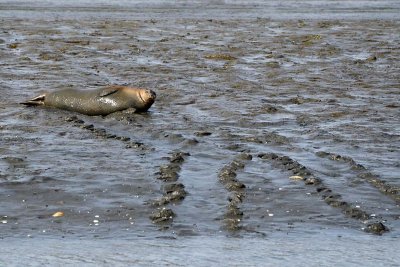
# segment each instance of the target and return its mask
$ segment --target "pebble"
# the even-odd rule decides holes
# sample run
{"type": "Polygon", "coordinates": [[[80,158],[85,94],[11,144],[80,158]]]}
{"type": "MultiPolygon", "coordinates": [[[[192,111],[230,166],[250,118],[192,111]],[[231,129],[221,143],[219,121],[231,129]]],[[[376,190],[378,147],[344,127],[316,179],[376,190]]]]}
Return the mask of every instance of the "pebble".
{"type": "Polygon", "coordinates": [[[293,180],[303,180],[305,179],[301,176],[296,175],[288,177],[293,180]]]}
{"type": "Polygon", "coordinates": [[[53,215],[52,213],[52,217],[63,217],[64,216],[64,212],[60,211],[55,212],[53,215]]]}

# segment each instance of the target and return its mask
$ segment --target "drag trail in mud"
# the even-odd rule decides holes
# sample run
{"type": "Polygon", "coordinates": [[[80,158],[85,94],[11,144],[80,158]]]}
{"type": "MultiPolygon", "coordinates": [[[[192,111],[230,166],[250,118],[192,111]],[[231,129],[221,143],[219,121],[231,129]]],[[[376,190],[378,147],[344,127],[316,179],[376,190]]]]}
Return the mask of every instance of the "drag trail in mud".
{"type": "Polygon", "coordinates": [[[0,156],[0,238],[21,236],[80,237],[108,238],[209,236],[262,237],[277,233],[296,234],[343,231],[357,235],[370,233],[398,237],[400,228],[400,96],[399,92],[400,22],[395,20],[283,19],[279,20],[246,16],[216,18],[180,16],[173,19],[113,16],[110,12],[107,19],[79,13],[79,16],[1,18],[0,38],[0,156]],[[92,117],[49,108],[27,108],[17,104],[46,90],[65,88],[85,89],[109,84],[126,84],[154,89],[158,98],[148,113],[120,112],[103,117],[92,117]],[[58,211],[64,212],[62,217],[51,216],[58,211]]]}

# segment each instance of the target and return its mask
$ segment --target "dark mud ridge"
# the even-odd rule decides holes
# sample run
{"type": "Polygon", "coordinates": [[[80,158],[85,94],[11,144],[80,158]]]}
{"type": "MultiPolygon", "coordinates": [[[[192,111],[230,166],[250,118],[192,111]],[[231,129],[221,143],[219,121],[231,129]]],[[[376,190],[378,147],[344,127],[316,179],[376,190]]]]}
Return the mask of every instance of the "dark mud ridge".
{"type": "Polygon", "coordinates": [[[220,170],[218,175],[219,181],[223,184],[225,188],[230,194],[228,200],[227,210],[224,216],[223,220],[224,228],[229,231],[236,231],[242,229],[242,227],[240,224],[243,217],[243,213],[240,209],[240,205],[244,200],[246,196],[245,189],[246,185],[238,180],[237,176],[237,172],[244,169],[246,162],[252,159],[252,157],[250,154],[242,153],[237,156],[234,160],[225,166],[220,170]]]}
{"type": "Polygon", "coordinates": [[[124,143],[126,148],[134,148],[142,150],[149,150],[149,148],[142,143],[140,142],[136,142],[132,141],[130,137],[115,135],[117,134],[108,133],[106,129],[102,128],[97,128],[92,124],[85,124],[85,122],[81,119],[80,119],[76,116],[66,117],[65,121],[73,123],[74,126],[87,130],[93,133],[97,138],[104,139],[113,139],[118,140],[124,143]]]}
{"type": "Polygon", "coordinates": [[[173,219],[176,215],[171,208],[167,208],[168,204],[172,203],[173,204],[181,202],[187,194],[185,187],[182,183],[177,182],[179,178],[179,173],[181,169],[181,166],[185,160],[185,157],[191,156],[189,153],[181,152],[176,152],[166,159],[170,162],[169,163],[160,167],[160,171],[156,173],[158,179],[164,182],[161,189],[164,195],[159,199],[152,202],[152,205],[157,208],[150,217],[153,223],[160,224],[167,228],[166,224],[172,223],[173,219]]]}
{"type": "MultiPolygon", "coordinates": [[[[291,171],[294,176],[290,177],[293,179],[302,180],[305,185],[314,186],[315,190],[328,205],[339,209],[347,216],[354,219],[362,221],[362,222],[374,219],[372,216],[355,205],[343,200],[341,195],[335,192],[327,186],[324,183],[320,178],[314,176],[311,171],[301,164],[287,156],[280,156],[274,153],[261,153],[257,156],[262,159],[274,162],[281,168],[288,171],[291,171]]],[[[371,222],[367,224],[365,231],[375,234],[382,234],[390,230],[383,223],[378,221],[379,222],[371,222]]]]}
{"type": "Polygon", "coordinates": [[[334,161],[340,161],[348,163],[351,167],[351,169],[357,172],[357,177],[367,181],[369,183],[376,188],[382,193],[388,196],[394,200],[396,204],[400,204],[400,188],[396,186],[391,185],[381,179],[378,175],[374,174],[366,169],[363,165],[356,163],[351,157],[343,156],[337,154],[321,151],[315,153],[321,157],[326,157],[334,161]]]}

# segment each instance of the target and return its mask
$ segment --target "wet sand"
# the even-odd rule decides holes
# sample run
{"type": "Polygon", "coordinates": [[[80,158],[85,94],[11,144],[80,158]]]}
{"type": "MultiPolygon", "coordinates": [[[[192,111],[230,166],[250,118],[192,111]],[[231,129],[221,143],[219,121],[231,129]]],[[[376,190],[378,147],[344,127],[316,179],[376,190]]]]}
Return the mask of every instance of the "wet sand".
{"type": "MultiPolygon", "coordinates": [[[[57,249],[53,257],[39,256],[38,262],[63,261],[68,264],[130,263],[111,256],[106,263],[101,256],[111,245],[125,247],[132,241],[159,252],[160,258],[138,263],[180,263],[172,255],[187,255],[191,245],[200,247],[199,253],[208,253],[201,240],[216,248],[213,258],[218,263],[218,251],[229,258],[220,257],[228,262],[245,264],[239,252],[243,250],[248,265],[263,265],[265,258],[256,258],[255,247],[270,249],[275,245],[287,253],[271,263],[282,264],[281,259],[286,259],[288,264],[296,262],[298,252],[285,242],[288,237],[299,246],[306,246],[311,235],[316,247],[329,243],[333,250],[319,251],[324,258],[334,260],[339,255],[351,256],[351,251],[343,252],[342,236],[355,246],[366,248],[372,242],[385,251],[383,258],[373,256],[366,264],[382,263],[393,264],[389,256],[397,251],[400,225],[400,103],[400,65],[399,4],[395,1],[336,1],[338,5],[316,1],[256,2],[252,5],[215,3],[208,5],[191,2],[164,4],[158,2],[109,4],[99,1],[95,6],[84,2],[67,4],[25,3],[17,1],[0,3],[0,77],[2,93],[0,97],[0,242],[23,248],[22,243],[33,242],[37,248],[32,254],[60,242],[65,242],[78,247],[67,252],[72,257],[90,252],[83,247],[102,242],[94,262],[68,262],[57,249]],[[92,117],[55,109],[22,107],[19,103],[42,92],[66,88],[86,89],[110,84],[125,84],[149,88],[157,92],[158,99],[147,114],[121,112],[102,117],[92,117]],[[157,245],[179,247],[180,241],[183,249],[164,250],[157,245]],[[238,242],[249,242],[249,249],[237,246],[238,242]],[[52,217],[55,212],[62,212],[64,216],[52,217]],[[226,250],[225,244],[234,246],[226,250]]],[[[21,257],[11,251],[0,253],[3,263],[14,262],[21,257]]],[[[354,263],[365,261],[365,254],[354,255],[354,263]]],[[[137,249],[138,254],[130,257],[132,262],[146,253],[137,249]]],[[[28,257],[20,259],[18,264],[30,261],[28,257]]],[[[208,261],[194,262],[200,266],[208,261]]]]}

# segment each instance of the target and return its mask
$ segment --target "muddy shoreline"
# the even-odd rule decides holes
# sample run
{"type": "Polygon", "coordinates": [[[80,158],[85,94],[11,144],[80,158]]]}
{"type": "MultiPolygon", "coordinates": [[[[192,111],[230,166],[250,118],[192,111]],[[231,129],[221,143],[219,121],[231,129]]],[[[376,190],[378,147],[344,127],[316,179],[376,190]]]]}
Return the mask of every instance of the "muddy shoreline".
{"type": "MultiPolygon", "coordinates": [[[[295,1],[246,4],[239,2],[206,6],[191,1],[170,6],[154,1],[147,5],[140,2],[108,5],[101,1],[89,8],[84,2],[71,4],[62,9],[62,4],[18,2],[0,4],[0,78],[2,90],[0,97],[0,236],[1,240],[57,240],[119,240],[121,244],[128,240],[146,239],[146,246],[154,246],[157,239],[189,242],[206,237],[211,247],[238,238],[256,243],[260,240],[272,238],[284,247],[285,236],[295,236],[300,244],[310,234],[325,241],[331,237],[347,236],[355,242],[398,240],[400,226],[400,164],[400,96],[399,91],[400,23],[393,11],[400,10],[398,2],[351,1],[336,8],[311,1],[301,1],[297,10],[293,6],[295,1]],[[120,112],[103,117],[92,117],[49,108],[28,108],[17,104],[41,92],[67,88],[86,89],[109,84],[120,84],[147,87],[157,92],[158,99],[148,113],[120,112]],[[213,237],[220,240],[212,245],[213,237]]],[[[325,252],[328,258],[337,256],[334,251],[325,252]]],[[[249,265],[261,265],[256,257],[249,265]]],[[[341,246],[337,239],[332,245],[341,246]]],[[[272,245],[259,241],[267,247],[272,245]]]]}

